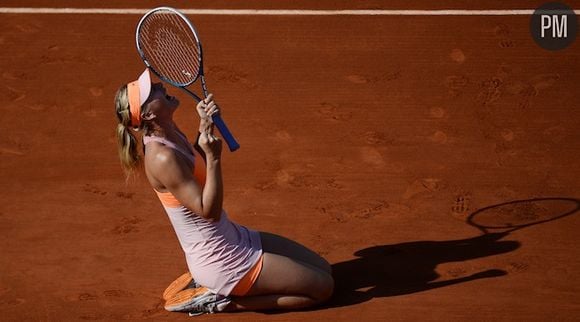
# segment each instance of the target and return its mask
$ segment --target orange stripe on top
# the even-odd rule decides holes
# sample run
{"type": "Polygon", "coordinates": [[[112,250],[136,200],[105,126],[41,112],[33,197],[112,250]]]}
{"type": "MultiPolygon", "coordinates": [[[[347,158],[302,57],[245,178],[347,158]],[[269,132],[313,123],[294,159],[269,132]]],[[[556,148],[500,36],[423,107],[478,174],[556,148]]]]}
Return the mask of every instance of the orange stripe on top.
{"type": "Polygon", "coordinates": [[[232,291],[231,294],[235,296],[243,296],[247,294],[250,290],[256,281],[259,276],[263,266],[263,261],[264,255],[262,254],[257,262],[244,276],[237,284],[232,291]]]}
{"type": "MultiPolygon", "coordinates": [[[[177,208],[182,206],[181,202],[169,191],[165,192],[160,192],[154,189],[154,190],[162,204],[167,207],[172,208],[177,208]]],[[[196,180],[200,185],[203,189],[206,181],[206,175],[205,166],[202,162],[198,162],[193,169],[193,175],[196,180]]],[[[198,161],[201,156],[195,151],[196,158],[198,161]]]]}
{"type": "Polygon", "coordinates": [[[182,206],[181,202],[179,202],[171,192],[158,192],[158,191],[154,189],[159,199],[164,206],[171,208],[178,208],[182,206]]]}

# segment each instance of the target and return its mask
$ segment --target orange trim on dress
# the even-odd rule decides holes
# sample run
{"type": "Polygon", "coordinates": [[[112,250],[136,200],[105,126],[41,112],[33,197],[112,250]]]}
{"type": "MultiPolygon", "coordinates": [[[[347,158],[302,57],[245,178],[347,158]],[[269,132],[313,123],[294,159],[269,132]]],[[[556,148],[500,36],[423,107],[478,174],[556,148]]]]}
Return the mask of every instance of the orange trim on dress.
{"type": "MultiPolygon", "coordinates": [[[[182,206],[181,202],[169,191],[165,192],[160,192],[154,189],[154,190],[162,204],[167,207],[172,208],[178,208],[182,206]]],[[[202,188],[205,185],[206,179],[206,171],[204,166],[198,165],[200,166],[194,166],[193,171],[193,175],[202,188]]]]}
{"type": "Polygon", "coordinates": [[[245,274],[243,278],[239,281],[231,292],[231,295],[238,296],[243,296],[247,294],[256,281],[262,269],[263,265],[263,261],[264,255],[262,254],[256,264],[245,274]]]}
{"type": "Polygon", "coordinates": [[[160,192],[154,189],[154,190],[162,204],[167,207],[172,208],[178,208],[182,205],[172,193],[168,191],[169,192],[160,192]]]}

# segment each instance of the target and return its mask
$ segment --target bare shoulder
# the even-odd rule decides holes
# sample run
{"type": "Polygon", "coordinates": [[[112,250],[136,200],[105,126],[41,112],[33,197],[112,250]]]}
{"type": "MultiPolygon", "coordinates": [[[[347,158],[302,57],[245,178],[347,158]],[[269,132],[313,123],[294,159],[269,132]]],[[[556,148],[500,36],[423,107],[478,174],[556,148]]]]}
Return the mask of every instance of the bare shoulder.
{"type": "Polygon", "coordinates": [[[146,147],[145,160],[145,165],[148,170],[155,172],[162,169],[165,169],[169,166],[174,166],[178,163],[178,159],[172,149],[168,147],[163,144],[156,142],[148,143],[146,147]]]}
{"type": "Polygon", "coordinates": [[[187,165],[177,157],[174,151],[170,148],[158,142],[152,142],[146,145],[146,151],[144,161],[146,175],[151,184],[156,188],[164,189],[168,181],[173,181],[187,174],[186,169],[187,165]]]}

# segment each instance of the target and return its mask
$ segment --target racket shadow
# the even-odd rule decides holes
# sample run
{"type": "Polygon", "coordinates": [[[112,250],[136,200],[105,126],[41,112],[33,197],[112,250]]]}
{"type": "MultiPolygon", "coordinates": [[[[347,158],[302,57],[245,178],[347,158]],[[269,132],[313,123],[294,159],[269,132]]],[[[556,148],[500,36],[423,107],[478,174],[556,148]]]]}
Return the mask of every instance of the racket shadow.
{"type": "Polygon", "coordinates": [[[580,208],[580,200],[572,198],[560,197],[549,197],[545,198],[537,198],[522,200],[515,200],[485,207],[478,210],[470,214],[466,219],[466,223],[478,229],[484,234],[492,232],[504,232],[508,233],[525,228],[547,223],[561,219],[577,213],[580,208]]]}
{"type": "MultiPolygon", "coordinates": [[[[386,297],[410,294],[485,278],[492,278],[507,275],[506,270],[492,269],[472,273],[450,272],[450,278],[442,279],[435,270],[438,265],[451,262],[459,262],[511,252],[519,248],[522,243],[512,240],[501,240],[515,230],[511,229],[503,232],[487,232],[476,237],[443,241],[418,241],[370,247],[355,252],[356,259],[337,263],[332,265],[335,282],[335,293],[326,308],[348,306],[364,302],[377,297],[386,297]]],[[[554,213],[548,219],[535,221],[533,225],[548,223],[577,213],[580,208],[580,200],[571,198],[538,198],[534,199],[512,201],[486,207],[479,210],[468,216],[466,223],[471,225],[475,216],[487,211],[493,211],[508,206],[528,205],[520,209],[529,212],[529,205],[542,204],[545,211],[546,204],[566,203],[565,207],[557,206],[558,210],[548,209],[554,213]]],[[[519,228],[532,226],[526,225],[519,228]]]]}
{"type": "Polygon", "coordinates": [[[405,295],[485,278],[504,276],[507,272],[497,269],[493,269],[441,280],[435,268],[442,263],[457,262],[501,254],[513,251],[520,247],[520,243],[516,241],[500,241],[506,234],[488,234],[472,238],[443,241],[418,241],[387,245],[377,246],[361,249],[353,254],[359,258],[332,265],[333,273],[335,280],[335,290],[332,300],[326,307],[339,307],[352,305],[364,302],[377,297],[385,297],[405,295]]]}

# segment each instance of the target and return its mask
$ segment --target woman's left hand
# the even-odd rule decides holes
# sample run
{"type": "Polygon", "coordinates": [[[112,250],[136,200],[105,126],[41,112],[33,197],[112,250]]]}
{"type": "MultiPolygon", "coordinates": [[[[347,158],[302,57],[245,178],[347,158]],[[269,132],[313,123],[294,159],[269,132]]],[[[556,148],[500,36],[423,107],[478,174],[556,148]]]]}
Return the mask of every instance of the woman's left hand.
{"type": "Polygon", "coordinates": [[[197,143],[205,153],[206,158],[213,160],[219,160],[221,156],[222,150],[222,141],[216,136],[212,132],[214,131],[210,130],[200,133],[197,143]]]}

